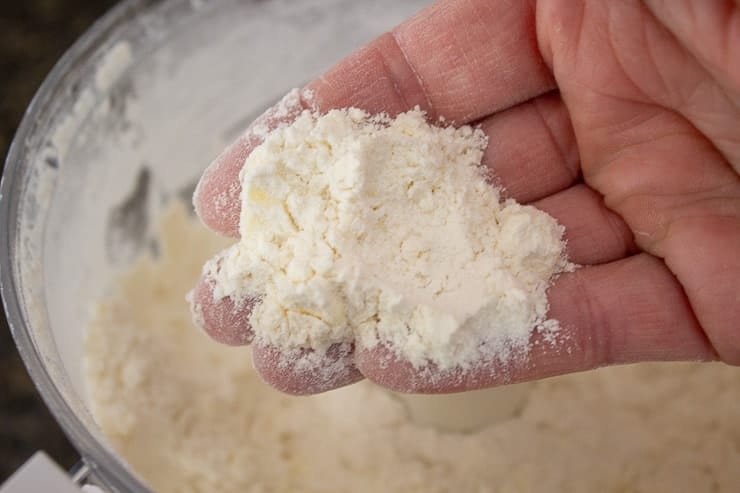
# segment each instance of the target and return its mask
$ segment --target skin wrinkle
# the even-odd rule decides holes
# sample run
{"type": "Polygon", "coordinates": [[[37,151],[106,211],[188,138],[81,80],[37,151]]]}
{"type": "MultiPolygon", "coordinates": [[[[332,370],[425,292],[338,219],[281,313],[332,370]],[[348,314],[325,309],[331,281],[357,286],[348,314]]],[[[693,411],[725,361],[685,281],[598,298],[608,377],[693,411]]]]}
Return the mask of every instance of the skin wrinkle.
{"type": "MultiPolygon", "coordinates": [[[[723,65],[729,67],[733,66],[731,62],[733,54],[737,54],[734,48],[740,44],[740,7],[736,6],[735,7],[730,15],[725,16],[726,22],[731,23],[730,27],[725,30],[726,36],[724,47],[723,65]]],[[[740,111],[740,95],[736,95],[736,98],[731,98],[734,102],[738,110],[740,111]]],[[[740,68],[734,73],[737,79],[733,81],[735,84],[740,85],[740,68]]],[[[736,65],[740,67],[740,64],[736,65]]]]}
{"type": "MultiPolygon", "coordinates": [[[[392,39],[395,45],[402,56],[408,68],[413,74],[420,90],[426,101],[427,107],[425,108],[428,118],[433,119],[437,116],[434,109],[434,105],[431,99],[421,76],[408,57],[398,36],[396,28],[389,32],[390,39],[392,39]]],[[[397,86],[397,91],[407,105],[408,107],[408,102],[398,87],[397,86]]]]}
{"type": "MultiPolygon", "coordinates": [[[[735,52],[734,47],[740,45],[740,12],[737,8],[740,4],[736,1],[734,6],[726,2],[722,3],[728,10],[710,15],[711,19],[705,19],[707,25],[714,24],[709,29],[715,32],[720,32],[724,34],[719,46],[714,46],[707,48],[690,44],[684,44],[699,63],[709,72],[715,75],[719,80],[723,80],[729,71],[729,82],[721,84],[723,91],[729,91],[728,96],[740,110],[740,100],[731,88],[740,86],[740,64],[732,57],[735,52]],[[712,56],[718,56],[719,60],[712,60],[712,56]],[[724,70],[717,70],[717,66],[721,66],[724,70]]],[[[698,32],[697,19],[694,2],[690,1],[673,1],[669,2],[652,0],[642,0],[654,18],[662,24],[678,39],[685,39],[695,40],[704,37],[704,33],[698,32]],[[676,19],[675,12],[683,8],[687,9],[685,17],[689,19],[691,25],[687,26],[676,19]]],[[[715,7],[719,2],[713,2],[715,7]]]]}
{"type": "Polygon", "coordinates": [[[737,53],[736,51],[740,37],[740,14],[738,10],[738,2],[736,0],[734,5],[725,2],[726,10],[719,15],[719,18],[724,21],[725,25],[719,29],[724,33],[721,45],[722,47],[720,56],[722,65],[732,67],[732,55],[737,53]]]}
{"type": "MultiPolygon", "coordinates": [[[[657,136],[649,135],[639,140],[631,136],[627,136],[628,145],[623,145],[618,149],[610,151],[608,159],[594,169],[589,166],[584,174],[584,180],[599,190],[608,182],[608,178],[601,179],[600,176],[607,175],[611,176],[613,167],[622,165],[623,159],[638,152],[634,149],[646,146],[650,149],[654,147],[657,142],[677,137],[684,139],[693,138],[706,143],[708,148],[719,154],[718,150],[684,118],[680,115],[657,105],[650,104],[656,108],[656,112],[641,122],[637,128],[634,122],[630,125],[620,125],[624,130],[634,134],[642,133],[639,127],[646,126],[658,118],[672,118],[674,125],[683,127],[682,129],[663,133],[657,136]]],[[[610,204],[614,200],[619,201],[629,197],[619,197],[619,194],[615,200],[613,192],[605,195],[610,204]]],[[[654,187],[654,183],[647,184],[654,187]]],[[[650,194],[656,195],[652,190],[650,194]]],[[[660,125],[661,121],[655,124],[660,125]]]]}
{"type": "MultiPolygon", "coordinates": [[[[586,27],[585,22],[585,12],[589,3],[583,2],[578,21],[578,27],[576,30],[576,37],[572,44],[572,49],[575,53],[571,55],[575,61],[574,70],[579,71],[578,63],[581,57],[578,56],[578,52],[581,51],[583,32],[586,27]]],[[[554,66],[554,50],[552,50],[551,56],[553,57],[551,60],[553,72],[557,78],[557,67],[554,66]]]]}
{"type": "Polygon", "coordinates": [[[602,212],[606,222],[613,234],[615,239],[620,240],[623,246],[622,255],[625,257],[635,254],[639,252],[635,238],[630,229],[619,215],[604,205],[604,209],[602,212]]]}
{"type": "Polygon", "coordinates": [[[658,26],[660,33],[653,29],[649,29],[650,23],[643,23],[643,39],[641,44],[646,46],[653,70],[661,84],[663,90],[655,92],[661,97],[668,95],[668,99],[663,102],[662,106],[668,108],[678,108],[681,114],[685,115],[689,112],[680,110],[693,107],[689,103],[698,95],[702,88],[708,85],[720,93],[724,103],[732,103],[718,85],[712,81],[710,73],[701,64],[695,56],[680,49],[680,40],[663,23],[654,13],[647,9],[653,21],[652,26],[658,26]],[[676,77],[662,71],[663,64],[659,61],[664,57],[654,52],[656,46],[662,46],[670,43],[669,48],[673,56],[683,56],[686,60],[686,64],[690,64],[696,73],[696,77],[692,77],[694,80],[688,92],[683,89],[687,81],[686,75],[680,79],[680,83],[676,88],[676,77]],[[661,39],[658,34],[662,34],[669,39],[661,39]],[[677,99],[671,99],[671,95],[676,95],[677,99]]]}
{"type": "MultiPolygon", "coordinates": [[[[653,191],[641,193],[631,193],[620,198],[616,198],[612,195],[608,196],[608,201],[614,205],[614,209],[619,210],[629,208],[625,204],[630,201],[638,201],[643,198],[671,198],[680,202],[682,198],[686,199],[673,210],[683,209],[694,210],[699,204],[719,201],[719,205],[724,206],[727,200],[735,197],[740,204],[740,199],[731,193],[727,194],[723,192],[718,194],[718,191],[730,186],[723,183],[718,186],[710,186],[704,189],[694,190],[688,198],[683,192],[667,193],[661,193],[653,191]],[[709,195],[697,197],[697,195],[709,195]]],[[[686,216],[672,214],[672,219],[664,224],[655,224],[651,231],[646,235],[642,235],[636,239],[642,248],[662,258],[664,257],[662,244],[671,236],[671,229],[677,221],[681,221],[695,216],[702,217],[707,217],[707,209],[714,212],[709,217],[722,216],[714,211],[716,207],[701,208],[702,213],[686,216]]],[[[729,214],[730,218],[740,216],[740,207],[737,207],[737,211],[733,211],[735,215],[729,214]]]]}
{"type": "MultiPolygon", "coordinates": [[[[700,358],[699,361],[723,361],[729,364],[733,364],[730,360],[722,356],[713,342],[709,334],[701,328],[702,326],[696,315],[697,312],[695,304],[682,285],[679,285],[681,290],[681,294],[683,298],[683,302],[690,307],[690,316],[692,317],[697,334],[701,338],[706,341],[706,345],[709,353],[705,358],[700,358]]],[[[675,272],[675,267],[668,257],[665,261],[666,269],[673,277],[677,279],[675,272]]],[[[713,279],[710,284],[714,284],[713,279]]]]}
{"type": "MultiPolygon", "coordinates": [[[[608,319],[602,316],[607,313],[603,306],[597,306],[597,300],[595,296],[583,296],[577,298],[578,312],[586,314],[585,319],[590,321],[597,330],[587,331],[575,331],[578,342],[582,351],[585,368],[614,364],[614,359],[611,336],[613,332],[608,319]]],[[[588,292],[589,287],[585,285],[583,276],[571,276],[576,280],[577,292],[588,292]]]]}
{"type": "Polygon", "coordinates": [[[598,88],[588,88],[593,94],[601,98],[609,99],[613,102],[625,105],[640,106],[644,109],[639,112],[635,110],[635,114],[628,119],[620,119],[618,122],[610,121],[610,125],[606,125],[603,127],[596,125],[593,129],[613,129],[618,132],[622,132],[626,130],[634,130],[635,125],[644,125],[656,117],[663,116],[664,108],[657,104],[650,102],[646,102],[627,97],[610,94],[598,88]],[[649,115],[644,115],[646,107],[656,110],[649,115]]]}
{"type": "MultiPolygon", "coordinates": [[[[714,212],[710,214],[702,213],[691,214],[679,216],[674,218],[665,225],[664,231],[663,235],[652,243],[650,247],[657,252],[661,252],[665,249],[661,246],[666,240],[672,237],[672,230],[675,230],[679,224],[698,218],[704,219],[708,217],[711,218],[736,218],[740,216],[740,206],[734,213],[724,214],[714,212]]],[[[715,196],[712,197],[698,198],[687,203],[681,204],[681,208],[687,208],[691,210],[690,206],[695,206],[703,202],[715,202],[719,200],[722,206],[726,199],[719,199],[715,196]]],[[[735,198],[739,206],[740,204],[740,197],[728,197],[735,198]]],[[[658,255],[662,258],[666,255],[658,255]]],[[[714,210],[714,207],[709,208],[714,210]]]]}
{"type": "MultiPolygon", "coordinates": [[[[373,51],[379,59],[386,74],[385,79],[390,81],[398,98],[402,101],[404,107],[409,106],[410,102],[409,100],[401,89],[400,79],[401,79],[400,75],[392,68],[394,64],[389,60],[388,53],[384,50],[373,48],[373,51]]],[[[387,37],[394,41],[395,40],[392,34],[388,33],[383,37],[387,37]]],[[[405,60],[408,69],[412,70],[408,63],[408,60],[405,60]]]]}
{"type": "MultiPolygon", "coordinates": [[[[677,100],[663,104],[663,108],[679,113],[700,133],[703,128],[710,137],[710,141],[728,162],[732,162],[734,152],[729,153],[717,141],[724,142],[725,138],[716,135],[716,131],[710,131],[718,126],[709,119],[704,120],[695,111],[702,106],[694,103],[706,97],[717,102],[713,106],[719,107],[718,116],[722,116],[721,110],[726,110],[728,106],[738,113],[740,112],[736,102],[731,98],[723,87],[716,83],[708,69],[701,62],[694,53],[684,52],[687,59],[697,73],[694,82],[688,91],[682,91],[683,85],[687,83],[686,77],[682,78],[678,90],[671,90],[668,81],[675,79],[665,75],[660,68],[659,58],[653,54],[653,46],[657,44],[646,38],[650,37],[646,34],[645,43],[652,61],[652,65],[660,79],[665,90],[665,94],[677,96],[677,100]]],[[[668,27],[648,8],[648,15],[652,16],[654,23],[661,27],[670,38],[673,44],[681,46],[680,41],[674,32],[668,27]]],[[[729,138],[729,142],[736,145],[730,147],[736,147],[740,141],[729,138]]],[[[643,30],[647,29],[646,23],[643,30]]]]}
{"type": "MultiPolygon", "coordinates": [[[[622,147],[610,153],[609,158],[605,160],[598,168],[593,169],[591,173],[584,173],[584,178],[586,182],[598,189],[603,188],[604,183],[609,182],[608,178],[600,178],[607,174],[612,175],[614,166],[620,166],[622,161],[636,153],[635,149],[641,147],[654,145],[656,142],[678,136],[682,136],[683,132],[673,132],[657,136],[652,136],[636,141],[630,137],[630,145],[622,147]]],[[[664,113],[654,115],[653,117],[664,116],[664,113]]],[[[634,132],[635,128],[628,128],[627,130],[634,132]]],[[[616,194],[612,193],[607,195],[610,197],[616,194]]],[[[654,118],[652,117],[645,122],[650,121],[654,118]]],[[[592,169],[587,167],[587,171],[592,169]]],[[[654,184],[646,184],[651,186],[654,184]]]]}
{"type": "MultiPolygon", "coordinates": [[[[616,48],[620,38],[615,32],[614,19],[614,12],[619,12],[619,9],[609,9],[606,38],[613,58],[616,62],[622,77],[628,81],[632,90],[638,93],[641,99],[629,98],[633,101],[641,103],[648,101],[652,102],[653,100],[643,89],[634,78],[631,72],[627,69],[625,61],[620,50],[616,48]]],[[[652,69],[657,72],[656,68],[654,65],[652,69]]],[[[627,5],[629,2],[623,2],[623,5],[627,5]]],[[[646,28],[643,22],[643,31],[646,28]]]]}
{"type": "Polygon", "coordinates": [[[631,231],[620,217],[606,207],[600,194],[583,184],[578,184],[532,204],[536,207],[550,214],[566,228],[567,251],[571,261],[580,265],[595,265],[608,263],[625,257],[625,246],[632,241],[631,231]],[[577,210],[580,218],[574,222],[572,212],[577,210]],[[612,228],[607,221],[610,216],[615,224],[612,228]]]}
{"type": "Polygon", "coordinates": [[[619,243],[621,246],[621,255],[617,258],[623,258],[639,252],[638,251],[634,237],[631,230],[619,214],[615,212],[605,204],[602,196],[598,194],[600,200],[604,208],[598,209],[599,213],[603,219],[602,223],[608,225],[608,228],[612,235],[613,240],[608,243],[619,243]]]}
{"type": "MultiPolygon", "coordinates": [[[[537,55],[539,63],[543,72],[549,77],[550,83],[550,89],[543,92],[539,97],[549,92],[557,92],[558,88],[552,68],[545,58],[544,54],[540,51],[539,38],[537,31],[537,23],[536,19],[537,13],[537,0],[528,0],[528,18],[532,19],[531,25],[534,27],[529,32],[529,38],[528,40],[532,48],[532,51],[537,55]]],[[[522,0],[514,0],[518,2],[522,0]]]]}
{"type": "MultiPolygon", "coordinates": [[[[572,182],[576,182],[580,177],[581,173],[580,166],[580,161],[578,152],[572,153],[566,153],[561,144],[562,139],[555,138],[554,130],[549,121],[546,117],[541,107],[541,98],[533,98],[533,106],[554,148],[556,149],[562,165],[572,180],[572,182]]],[[[569,134],[574,134],[568,117],[569,134]]]]}
{"type": "MultiPolygon", "coordinates": [[[[642,38],[641,46],[646,46],[645,52],[650,60],[649,67],[654,75],[651,80],[657,79],[663,90],[652,89],[649,94],[634,78],[623,57],[624,50],[618,50],[616,46],[622,38],[619,34],[614,32],[615,14],[623,15],[623,9],[629,2],[624,2],[619,9],[609,9],[608,14],[608,41],[614,58],[618,63],[623,76],[627,79],[646,101],[652,102],[664,109],[679,114],[701,133],[707,132],[713,145],[717,148],[721,155],[731,162],[734,151],[728,153],[728,149],[723,149],[716,141],[716,132],[711,132],[714,125],[702,121],[692,114],[690,102],[690,94],[682,94],[681,90],[686,83],[686,73],[695,74],[695,81],[692,85],[694,92],[705,86],[701,81],[710,81],[709,86],[717,89],[721,95],[721,107],[726,109],[727,105],[736,109],[731,98],[712,80],[709,72],[697,59],[694,54],[685,50],[673,32],[665,26],[662,20],[640,3],[635,6],[643,16],[648,16],[649,20],[643,21],[641,30],[642,38]],[[690,68],[684,70],[677,89],[668,81],[678,81],[675,76],[664,73],[661,57],[655,56],[654,49],[658,46],[665,46],[665,49],[670,50],[671,56],[682,56],[685,60],[684,66],[690,68]]],[[[702,93],[702,99],[709,97],[713,100],[712,96],[702,93]]]]}
{"type": "MultiPolygon", "coordinates": [[[[615,46],[613,23],[610,21],[614,18],[610,16],[608,25],[610,29],[606,38],[608,42],[615,59],[618,63],[623,76],[630,82],[634,90],[640,93],[642,100],[632,97],[626,98],[595,88],[590,88],[595,94],[620,101],[634,102],[643,104],[648,101],[653,101],[653,98],[647,95],[632,77],[629,70],[627,70],[623,59],[619,56],[620,52],[615,46]]],[[[667,109],[664,105],[658,104],[653,102],[660,110],[667,109]]],[[[631,122],[624,122],[625,126],[631,122]]],[[[653,69],[657,68],[654,64],[653,69]]],[[[665,80],[664,76],[661,80],[665,80]]]]}
{"type": "Polygon", "coordinates": [[[568,177],[572,176],[566,169],[566,165],[557,162],[559,154],[552,141],[545,133],[547,129],[538,121],[540,117],[532,106],[536,103],[541,105],[540,113],[556,127],[563,127],[554,138],[564,144],[557,144],[562,148],[571,148],[567,153],[572,161],[576,161],[578,157],[577,145],[570,125],[565,107],[561,99],[552,92],[521,105],[485,118],[479,122],[484,132],[495,137],[484,154],[483,164],[492,171],[493,183],[504,188],[504,195],[508,198],[514,198],[522,204],[531,203],[558,192],[572,185],[576,182],[568,177]],[[527,131],[531,144],[524,144],[518,136],[527,131]]]}
{"type": "MultiPolygon", "coordinates": [[[[645,51],[650,61],[649,67],[653,69],[655,75],[661,86],[662,90],[657,92],[667,96],[669,100],[674,93],[674,91],[669,82],[670,78],[666,75],[664,70],[661,70],[662,65],[659,61],[659,57],[655,54],[655,48],[652,43],[661,41],[655,39],[655,34],[650,27],[648,22],[643,22],[641,31],[642,37],[642,43],[646,49],[645,51]]],[[[695,88],[700,82],[702,78],[697,78],[695,88]]],[[[685,84],[686,80],[682,79],[681,84],[685,84]]],[[[679,100],[682,99],[679,94],[679,100]]]]}

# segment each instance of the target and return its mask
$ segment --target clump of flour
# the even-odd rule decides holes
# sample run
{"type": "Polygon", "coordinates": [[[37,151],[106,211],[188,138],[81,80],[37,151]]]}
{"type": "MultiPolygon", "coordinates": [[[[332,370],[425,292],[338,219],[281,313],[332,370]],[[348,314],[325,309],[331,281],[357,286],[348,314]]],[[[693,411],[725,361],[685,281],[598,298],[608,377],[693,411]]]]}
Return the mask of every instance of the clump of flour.
{"type": "Polygon", "coordinates": [[[382,342],[418,368],[432,362],[438,369],[469,368],[481,361],[504,360],[526,353],[532,332],[544,327],[556,331],[557,323],[547,320],[547,287],[554,276],[571,267],[564,254],[563,228],[545,212],[502,198],[501,191],[492,185],[480,163],[488,140],[480,129],[431,126],[418,108],[392,118],[351,108],[320,114],[305,109],[292,123],[280,125],[249,155],[241,172],[241,240],[204,268],[215,283],[214,298],[259,299],[249,319],[258,342],[287,349],[310,348],[320,355],[336,344],[355,344],[368,349],[382,342]]]}

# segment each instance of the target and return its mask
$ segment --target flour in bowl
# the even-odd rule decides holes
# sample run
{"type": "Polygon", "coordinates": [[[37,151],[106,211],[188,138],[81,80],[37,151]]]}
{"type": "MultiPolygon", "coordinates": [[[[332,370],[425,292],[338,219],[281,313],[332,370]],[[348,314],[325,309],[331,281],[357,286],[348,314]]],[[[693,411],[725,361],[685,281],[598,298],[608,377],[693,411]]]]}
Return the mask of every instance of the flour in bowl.
{"type": "Polygon", "coordinates": [[[87,332],[85,348],[85,380],[93,416],[112,446],[157,493],[346,493],[440,493],[455,492],[498,493],[614,493],[701,492],[734,493],[740,490],[740,422],[738,415],[740,388],[736,368],[718,364],[649,364],[609,368],[534,382],[521,412],[470,434],[447,433],[415,423],[395,395],[366,382],[311,397],[289,397],[263,384],[250,365],[250,349],[221,346],[193,327],[184,295],[197,280],[203,262],[225,245],[222,239],[210,234],[178,204],[163,216],[159,230],[159,257],[143,256],[117,279],[109,296],[99,300],[87,332]]]}

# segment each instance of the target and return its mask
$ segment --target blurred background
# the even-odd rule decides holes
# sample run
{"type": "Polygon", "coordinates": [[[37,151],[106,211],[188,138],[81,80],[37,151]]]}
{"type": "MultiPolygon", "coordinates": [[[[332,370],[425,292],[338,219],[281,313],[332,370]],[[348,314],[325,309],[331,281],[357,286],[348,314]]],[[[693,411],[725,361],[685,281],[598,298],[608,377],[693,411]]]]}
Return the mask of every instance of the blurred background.
{"type": "MultiPolygon", "coordinates": [[[[43,79],[66,49],[101,15],[116,2],[112,0],[27,0],[22,2],[0,1],[0,154],[3,162],[14,133],[26,107],[43,79]]],[[[0,315],[0,484],[36,450],[45,449],[62,467],[69,468],[78,460],[77,452],[71,447],[39,397],[21,361],[11,337],[3,311],[0,315]]]]}

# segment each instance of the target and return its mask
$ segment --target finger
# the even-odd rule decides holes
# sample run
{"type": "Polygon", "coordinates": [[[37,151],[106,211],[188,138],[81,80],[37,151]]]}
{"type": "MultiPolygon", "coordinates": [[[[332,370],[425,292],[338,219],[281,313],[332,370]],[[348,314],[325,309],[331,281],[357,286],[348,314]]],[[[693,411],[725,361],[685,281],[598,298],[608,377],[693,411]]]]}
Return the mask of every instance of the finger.
{"type": "MultiPolygon", "coordinates": [[[[281,391],[295,395],[307,395],[326,391],[353,383],[363,378],[354,365],[354,349],[352,345],[332,345],[323,357],[310,350],[278,348],[257,343],[252,348],[254,368],[266,382],[281,391]]],[[[254,333],[249,323],[251,311],[256,301],[250,299],[237,304],[229,297],[214,299],[213,290],[215,283],[206,272],[201,277],[190,297],[191,309],[195,323],[215,340],[221,343],[234,346],[250,344],[254,339],[254,333]]]]}
{"type": "Polygon", "coordinates": [[[239,184],[238,176],[245,159],[257,143],[247,136],[241,136],[209,165],[200,179],[193,196],[193,202],[196,213],[207,227],[213,231],[222,235],[235,238],[239,237],[238,227],[239,223],[240,209],[239,205],[241,188],[239,184]]]}
{"type": "Polygon", "coordinates": [[[692,301],[694,311],[722,360],[731,364],[740,365],[740,254],[740,185],[726,205],[735,207],[735,211],[724,215],[688,217],[676,222],[670,240],[666,241],[666,263],[682,283],[686,292],[692,301]]]}
{"type": "Polygon", "coordinates": [[[239,174],[246,159],[253,149],[262,143],[266,134],[282,123],[293,121],[302,110],[311,107],[310,103],[301,97],[301,92],[296,90],[289,93],[276,105],[268,110],[251,124],[242,136],[240,137],[209,165],[200,179],[193,196],[193,203],[197,214],[208,228],[222,235],[235,238],[239,238],[240,200],[241,188],[239,174]]]}
{"type": "Polygon", "coordinates": [[[254,334],[249,323],[249,318],[255,300],[244,300],[238,303],[234,302],[229,296],[216,300],[213,293],[215,282],[208,274],[203,273],[190,296],[190,303],[192,318],[196,324],[212,338],[218,342],[233,346],[249,345],[253,340],[254,334]]]}
{"type": "Polygon", "coordinates": [[[532,337],[530,353],[525,357],[506,362],[491,360],[468,372],[456,370],[440,371],[431,366],[420,370],[401,360],[389,349],[381,346],[370,350],[358,350],[356,357],[357,368],[369,379],[383,386],[402,392],[437,393],[464,391],[529,380],[590,369],[611,364],[645,361],[678,360],[713,360],[718,357],[700,327],[679,284],[662,262],[645,253],[608,264],[583,268],[561,277],[550,290],[550,316],[560,321],[561,329],[555,334],[555,342],[549,342],[552,336],[541,333],[532,337]]]}
{"type": "Polygon", "coordinates": [[[253,347],[253,363],[256,370],[264,381],[278,390],[293,395],[306,395],[315,394],[331,390],[357,382],[363,378],[362,374],[358,371],[354,364],[354,348],[351,344],[333,345],[327,350],[325,355],[320,356],[311,350],[278,348],[257,343],[253,347]]]}
{"type": "Polygon", "coordinates": [[[566,107],[557,93],[550,93],[481,120],[481,128],[489,138],[489,143],[481,162],[493,171],[496,183],[504,187],[506,195],[522,203],[527,203],[547,196],[565,189],[577,181],[580,175],[580,166],[578,149],[566,107]]]}
{"type": "Polygon", "coordinates": [[[586,185],[579,184],[536,202],[533,205],[554,217],[565,229],[566,246],[569,259],[576,264],[587,265],[605,263],[623,258],[637,251],[632,233],[622,218],[606,207],[601,196],[586,185]]]}
{"type": "Polygon", "coordinates": [[[533,1],[507,0],[442,0],[432,5],[339,63],[309,87],[314,90],[319,108],[359,107],[371,112],[399,113],[418,105],[433,118],[441,116],[458,124],[466,123],[525,101],[554,88],[553,78],[539,53],[536,39],[533,1]]]}

